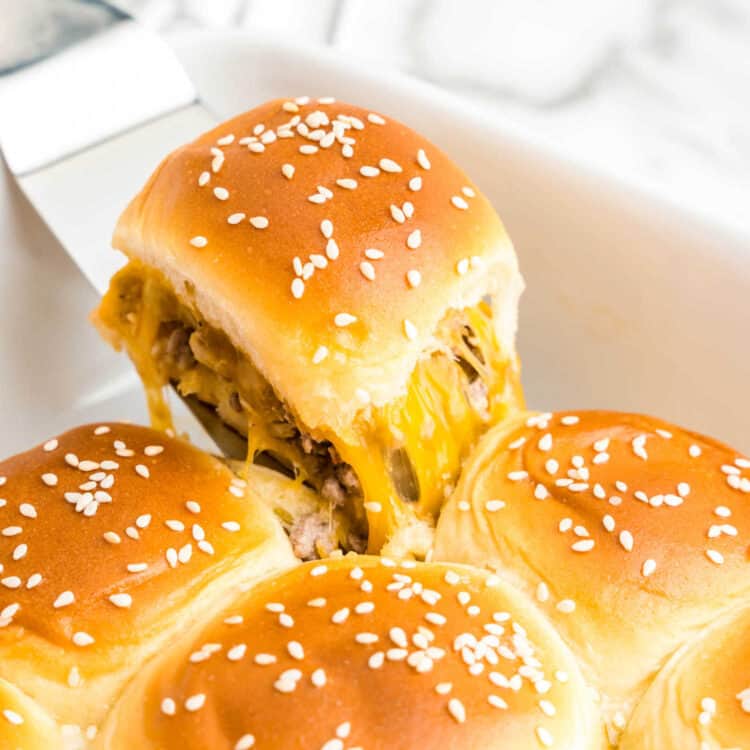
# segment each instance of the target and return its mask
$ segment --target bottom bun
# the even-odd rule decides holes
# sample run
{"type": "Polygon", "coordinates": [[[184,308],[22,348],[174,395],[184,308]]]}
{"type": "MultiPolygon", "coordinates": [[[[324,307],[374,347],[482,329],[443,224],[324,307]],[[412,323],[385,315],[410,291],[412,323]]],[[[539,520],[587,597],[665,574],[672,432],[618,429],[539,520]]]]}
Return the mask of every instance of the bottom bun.
{"type": "Polygon", "coordinates": [[[547,747],[582,750],[603,746],[596,706],[569,649],[526,598],[491,574],[466,566],[407,562],[396,564],[386,558],[350,555],[344,558],[306,564],[260,584],[144,668],[117,704],[99,736],[96,748],[111,750],[132,746],[144,750],[245,750],[263,748],[333,750],[421,748],[538,750],[547,747]]]}

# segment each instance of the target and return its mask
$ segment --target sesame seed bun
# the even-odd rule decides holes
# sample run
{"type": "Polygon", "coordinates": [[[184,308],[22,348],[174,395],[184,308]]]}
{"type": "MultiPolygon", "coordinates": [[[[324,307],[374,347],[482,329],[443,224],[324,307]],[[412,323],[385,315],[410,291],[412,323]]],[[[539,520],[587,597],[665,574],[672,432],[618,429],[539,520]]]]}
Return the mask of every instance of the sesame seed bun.
{"type": "Polygon", "coordinates": [[[48,750],[61,747],[62,738],[59,727],[43,709],[14,685],[0,679],[0,747],[10,750],[48,750]]]}
{"type": "Polygon", "coordinates": [[[717,622],[676,653],[654,681],[638,705],[621,741],[621,750],[661,750],[665,748],[679,748],[683,750],[707,750],[715,748],[745,748],[750,738],[750,675],[747,670],[750,657],[750,607],[717,622]]]}
{"type": "Polygon", "coordinates": [[[183,442],[150,429],[124,424],[81,426],[35,448],[0,463],[0,563],[0,677],[13,682],[51,712],[61,722],[84,726],[99,721],[126,679],[188,623],[222,605],[242,583],[295,563],[287,538],[270,510],[253,498],[253,486],[244,487],[221,462],[183,442]]]}
{"type": "Polygon", "coordinates": [[[514,250],[494,209],[463,171],[436,147],[398,121],[343,102],[306,100],[274,100],[229,120],[169,155],[126,209],[116,227],[112,244],[132,261],[116,276],[93,320],[113,346],[127,349],[145,383],[154,426],[169,425],[168,409],[159,393],[169,381],[183,393],[216,407],[221,420],[249,439],[250,453],[269,452],[349,510],[358,542],[345,549],[423,556],[430,545],[433,521],[469,450],[487,425],[523,403],[514,341],[518,298],[523,287],[514,250]]]}
{"type": "Polygon", "coordinates": [[[386,558],[352,556],[308,564],[259,585],[205,626],[143,670],[119,702],[99,736],[98,750],[135,746],[147,750],[247,749],[253,747],[391,750],[421,747],[533,750],[550,747],[582,750],[601,747],[592,698],[568,649],[526,598],[491,575],[470,567],[417,563],[396,565],[386,558]]]}
{"type": "Polygon", "coordinates": [[[522,285],[513,248],[493,207],[458,166],[424,138],[390,117],[374,123],[368,110],[339,102],[296,105],[286,112],[284,100],[274,100],[231,119],[167,156],[121,217],[112,238],[114,247],[162,272],[181,297],[188,285],[203,316],[250,356],[266,378],[309,429],[328,428],[339,435],[350,428],[356,414],[365,407],[357,393],[364,388],[375,405],[384,405],[402,393],[418,359],[436,346],[434,331],[448,309],[475,305],[485,294],[500,293],[503,317],[497,322],[507,348],[512,352],[517,298],[522,285]],[[305,123],[314,112],[324,113],[327,123],[341,114],[355,119],[343,137],[355,139],[352,157],[345,158],[339,140],[326,149],[290,128],[294,137],[276,138],[257,153],[248,149],[295,118],[305,123]],[[326,268],[316,268],[299,299],[292,292],[295,256],[307,263],[310,254],[326,258],[326,268]],[[421,272],[421,284],[413,289],[406,277],[411,269],[421,272]],[[320,203],[310,202],[322,185],[332,196],[320,203]],[[318,349],[326,347],[329,355],[316,365],[312,362],[318,349]],[[331,238],[339,250],[334,260],[325,251],[331,238]],[[412,323],[417,333],[411,340],[405,331],[405,319],[412,323]],[[403,216],[403,204],[413,204],[413,218],[403,216]],[[295,167],[290,179],[281,170],[286,163],[295,167]],[[384,257],[369,259],[367,249],[377,249],[384,257]],[[374,270],[374,281],[363,275],[363,265],[374,270]],[[355,188],[340,187],[339,181],[356,180],[355,188]],[[362,176],[368,165],[378,172],[375,177],[362,176]],[[411,190],[408,183],[417,177],[421,189],[411,190]],[[306,145],[317,149],[313,154],[299,153],[306,145]],[[204,172],[209,182],[200,186],[204,172]]]}
{"type": "Polygon", "coordinates": [[[441,517],[436,534],[435,558],[490,565],[530,593],[574,648],[593,682],[601,689],[612,732],[621,727],[633,703],[669,655],[693,633],[750,596],[750,580],[746,540],[750,525],[750,463],[726,445],[649,416],[596,411],[530,415],[486,433],[441,517]]]}

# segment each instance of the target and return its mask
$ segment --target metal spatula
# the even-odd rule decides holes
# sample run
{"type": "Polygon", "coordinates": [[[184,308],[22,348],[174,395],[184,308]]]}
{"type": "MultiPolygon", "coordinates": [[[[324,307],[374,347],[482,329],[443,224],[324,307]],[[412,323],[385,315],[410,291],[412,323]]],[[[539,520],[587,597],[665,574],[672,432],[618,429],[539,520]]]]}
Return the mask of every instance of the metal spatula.
{"type": "MultiPolygon", "coordinates": [[[[101,293],[107,289],[109,278],[125,260],[120,254],[108,249],[112,231],[119,214],[166,153],[216,124],[217,120],[198,100],[195,89],[169,47],[158,36],[102,3],[95,27],[82,34],[80,26],[58,30],[53,48],[44,50],[44,58],[10,63],[0,77],[0,146],[7,165],[25,194],[91,284],[101,293]],[[67,43],[75,30],[76,42],[67,43]]],[[[242,453],[243,441],[219,422],[212,410],[189,400],[185,402],[223,453],[235,457],[242,453]]]]}

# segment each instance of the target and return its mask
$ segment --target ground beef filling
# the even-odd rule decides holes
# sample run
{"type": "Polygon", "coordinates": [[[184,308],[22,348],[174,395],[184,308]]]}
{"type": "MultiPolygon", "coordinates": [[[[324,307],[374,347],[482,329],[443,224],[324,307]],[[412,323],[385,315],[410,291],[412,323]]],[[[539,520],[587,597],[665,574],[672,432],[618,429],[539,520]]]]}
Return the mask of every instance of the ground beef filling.
{"type": "MultiPolygon", "coordinates": [[[[229,410],[236,418],[226,420],[239,431],[245,432],[249,414],[261,412],[268,419],[263,427],[272,438],[290,445],[299,456],[303,470],[323,498],[334,507],[352,506],[362,498],[362,489],[353,467],[341,460],[330,441],[317,441],[299,430],[285,406],[274,394],[265,380],[243,395],[233,387],[232,378],[225,381],[224,388],[216,388],[220,396],[226,394],[215,404],[225,420],[229,410]],[[256,400],[252,396],[259,396],[256,403],[248,403],[256,400]]],[[[159,363],[165,376],[179,387],[189,373],[199,367],[209,367],[216,362],[205,356],[206,349],[210,347],[210,340],[219,337],[213,331],[207,336],[202,327],[194,329],[180,321],[170,321],[162,323],[151,353],[159,363]]],[[[237,354],[233,349],[229,357],[223,346],[214,346],[211,353],[222,352],[221,360],[236,360],[237,354]]],[[[216,375],[230,375],[236,364],[230,362],[228,366],[220,368],[216,375]]],[[[291,469],[284,456],[275,455],[291,469]]],[[[256,373],[258,380],[263,377],[256,373]]]]}

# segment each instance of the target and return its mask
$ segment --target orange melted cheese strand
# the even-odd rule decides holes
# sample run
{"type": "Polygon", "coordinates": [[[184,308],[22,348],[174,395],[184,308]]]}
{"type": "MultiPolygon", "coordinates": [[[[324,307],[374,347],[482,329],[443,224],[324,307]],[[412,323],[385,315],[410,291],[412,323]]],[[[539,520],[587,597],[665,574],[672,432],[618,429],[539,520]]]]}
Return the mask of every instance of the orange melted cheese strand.
{"type": "Polygon", "coordinates": [[[220,419],[248,439],[248,460],[265,451],[320,490],[333,463],[349,465],[356,476],[355,500],[347,499],[349,546],[356,545],[352,538],[367,539],[368,550],[379,550],[392,541],[390,553],[423,555],[430,545],[433,520],[456,480],[467,453],[488,425],[502,420],[511,409],[523,407],[517,363],[504,352],[496,337],[492,306],[487,302],[447,315],[438,332],[439,347],[418,362],[401,397],[383,406],[363,408],[354,427],[355,442],[322,430],[309,432],[295,421],[293,415],[245,354],[234,347],[225,334],[207,325],[191,300],[187,288],[179,300],[159,273],[133,261],[116,275],[94,321],[116,348],[126,348],[143,381],[153,426],[164,429],[172,424],[163,388],[172,381],[184,397],[192,395],[216,408],[220,419]]]}

